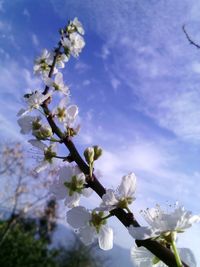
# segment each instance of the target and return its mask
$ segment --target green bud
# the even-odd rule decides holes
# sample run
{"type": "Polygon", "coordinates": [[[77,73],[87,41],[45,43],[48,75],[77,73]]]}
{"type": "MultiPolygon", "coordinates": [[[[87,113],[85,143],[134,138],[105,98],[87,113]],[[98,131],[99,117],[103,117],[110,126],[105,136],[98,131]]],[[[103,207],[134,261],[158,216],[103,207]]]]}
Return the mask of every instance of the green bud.
{"type": "Polygon", "coordinates": [[[94,162],[94,148],[93,147],[89,147],[85,149],[84,154],[86,160],[88,164],[90,164],[94,162]]]}
{"type": "Polygon", "coordinates": [[[53,135],[52,130],[50,127],[46,126],[42,127],[41,127],[40,131],[42,136],[45,138],[51,137],[53,135]]]}
{"type": "Polygon", "coordinates": [[[94,152],[94,160],[96,160],[101,156],[103,152],[102,148],[96,145],[97,146],[93,146],[94,152]]]}

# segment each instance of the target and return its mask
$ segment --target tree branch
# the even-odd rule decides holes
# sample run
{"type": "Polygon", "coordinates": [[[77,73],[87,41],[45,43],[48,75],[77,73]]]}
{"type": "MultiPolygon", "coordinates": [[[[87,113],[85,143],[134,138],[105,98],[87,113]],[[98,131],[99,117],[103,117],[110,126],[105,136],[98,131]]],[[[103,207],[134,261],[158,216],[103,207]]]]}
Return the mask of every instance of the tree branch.
{"type": "MultiPolygon", "coordinates": [[[[56,124],[54,120],[48,107],[48,101],[46,100],[42,105],[43,110],[46,115],[48,123],[51,127],[53,132],[60,138],[68,149],[72,158],[76,163],[84,174],[89,175],[89,167],[80,155],[70,137],[64,135],[56,124]]],[[[161,260],[166,264],[171,267],[177,266],[177,264],[173,253],[167,248],[163,246],[159,243],[150,239],[146,240],[135,240],[137,246],[143,246],[150,251],[161,260]]],[[[128,227],[131,225],[138,227],[140,226],[138,222],[134,219],[134,215],[130,216],[130,213],[126,213],[123,209],[118,208],[111,211],[112,214],[116,216],[121,223],[126,227],[128,227]]],[[[106,191],[102,184],[101,184],[93,173],[92,179],[88,181],[88,186],[92,188],[101,198],[106,192],[106,191]]],[[[56,61],[58,55],[60,54],[61,45],[59,42],[59,47],[55,51],[54,59],[49,73],[49,77],[52,76],[56,61]]],[[[46,86],[43,94],[46,94],[48,92],[49,88],[46,86]]],[[[183,262],[183,267],[189,267],[188,265],[183,262]]]]}

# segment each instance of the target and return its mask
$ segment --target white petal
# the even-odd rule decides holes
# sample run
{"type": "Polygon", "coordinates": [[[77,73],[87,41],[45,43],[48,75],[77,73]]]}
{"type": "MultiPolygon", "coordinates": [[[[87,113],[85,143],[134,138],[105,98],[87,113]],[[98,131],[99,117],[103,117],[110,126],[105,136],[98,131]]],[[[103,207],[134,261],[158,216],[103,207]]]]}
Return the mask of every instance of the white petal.
{"type": "Polygon", "coordinates": [[[62,168],[59,170],[59,182],[62,184],[64,184],[64,182],[69,181],[71,181],[71,179],[73,175],[73,168],[69,166],[66,166],[62,168]]]}
{"type": "Polygon", "coordinates": [[[155,265],[152,264],[153,259],[155,256],[153,254],[143,247],[139,247],[139,248],[134,246],[134,247],[131,248],[131,259],[135,267],[148,267],[152,266],[161,267],[168,267],[161,261],[160,261],[155,265]]]}
{"type": "Polygon", "coordinates": [[[73,208],[67,212],[67,221],[73,228],[77,229],[84,226],[88,223],[91,218],[91,214],[90,213],[85,207],[79,206],[73,208]]]}
{"type": "Polygon", "coordinates": [[[103,250],[109,250],[113,248],[113,232],[112,228],[106,226],[102,226],[100,230],[98,235],[99,247],[103,250]]]}
{"type": "Polygon", "coordinates": [[[17,114],[18,118],[19,116],[23,116],[25,115],[30,111],[27,109],[28,110],[22,109],[21,108],[17,114]]]}
{"type": "Polygon", "coordinates": [[[32,130],[32,123],[34,119],[34,117],[30,116],[24,116],[20,118],[17,121],[20,127],[21,127],[21,131],[19,131],[23,134],[27,134],[31,132],[30,131],[32,130]]]}
{"type": "Polygon", "coordinates": [[[86,245],[91,245],[89,244],[93,243],[94,240],[96,236],[96,233],[95,228],[88,225],[84,227],[79,229],[79,233],[81,241],[86,245]]]}
{"type": "Polygon", "coordinates": [[[44,82],[48,87],[52,87],[53,83],[53,80],[52,79],[48,77],[44,77],[44,82]]]}
{"type": "Polygon", "coordinates": [[[58,85],[63,84],[63,76],[61,72],[58,72],[55,77],[55,83],[58,84],[58,85]]]}
{"type": "Polygon", "coordinates": [[[75,165],[74,167],[73,165],[73,169],[72,172],[73,170],[73,175],[77,176],[81,174],[82,175],[84,175],[84,178],[83,178],[85,181],[85,176],[82,172],[78,166],[79,165],[75,165]]]}
{"type": "Polygon", "coordinates": [[[136,186],[136,175],[135,177],[134,173],[131,173],[127,175],[122,177],[122,181],[118,189],[119,194],[124,197],[132,197],[135,192],[136,186]]]}
{"type": "Polygon", "coordinates": [[[62,184],[57,182],[58,183],[54,183],[49,187],[49,191],[55,195],[57,200],[64,199],[66,196],[67,192],[67,188],[62,184]]]}
{"type": "Polygon", "coordinates": [[[90,197],[92,195],[93,191],[91,188],[86,188],[82,190],[82,195],[86,197],[90,197]]]}
{"type": "Polygon", "coordinates": [[[38,173],[39,173],[47,168],[49,164],[48,162],[44,160],[44,161],[41,162],[34,170],[38,173]]]}
{"type": "Polygon", "coordinates": [[[66,194],[65,200],[64,204],[65,202],[65,204],[68,208],[72,208],[78,206],[79,204],[80,199],[81,195],[79,193],[75,192],[74,191],[72,196],[71,196],[68,194],[66,194]]]}
{"type": "Polygon", "coordinates": [[[148,239],[149,238],[153,236],[153,234],[150,228],[146,227],[135,227],[131,225],[131,226],[128,227],[129,234],[134,238],[140,240],[148,239]]]}
{"type": "Polygon", "coordinates": [[[70,120],[74,120],[78,114],[78,107],[75,105],[70,105],[67,109],[67,113],[70,120]]]}
{"type": "Polygon", "coordinates": [[[110,206],[118,204],[118,200],[116,198],[114,190],[110,189],[106,190],[106,193],[104,194],[102,198],[103,201],[102,205],[108,205],[110,206]]]}
{"type": "Polygon", "coordinates": [[[38,140],[32,139],[27,141],[33,146],[43,151],[45,150],[46,147],[47,149],[47,145],[38,140]]]}

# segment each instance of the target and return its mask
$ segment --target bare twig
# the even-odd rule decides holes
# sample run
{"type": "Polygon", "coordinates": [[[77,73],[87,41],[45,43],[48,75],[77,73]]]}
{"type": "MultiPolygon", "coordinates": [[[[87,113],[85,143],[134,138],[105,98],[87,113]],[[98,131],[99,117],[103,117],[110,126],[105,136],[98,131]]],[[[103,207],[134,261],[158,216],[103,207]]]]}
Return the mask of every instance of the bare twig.
{"type": "Polygon", "coordinates": [[[193,45],[198,49],[200,49],[200,45],[193,41],[190,37],[185,28],[185,25],[182,26],[183,32],[184,32],[187,39],[191,45],[193,45]]]}

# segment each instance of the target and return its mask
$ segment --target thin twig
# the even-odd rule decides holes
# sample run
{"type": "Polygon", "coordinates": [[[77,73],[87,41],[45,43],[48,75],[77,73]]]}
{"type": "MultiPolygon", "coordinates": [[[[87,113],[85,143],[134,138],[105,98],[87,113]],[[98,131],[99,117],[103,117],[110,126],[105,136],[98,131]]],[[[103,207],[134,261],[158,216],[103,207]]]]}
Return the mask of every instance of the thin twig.
{"type": "Polygon", "coordinates": [[[193,45],[198,49],[200,49],[200,45],[193,41],[190,37],[185,28],[185,25],[182,26],[183,32],[184,32],[187,39],[191,45],[193,45]]]}

